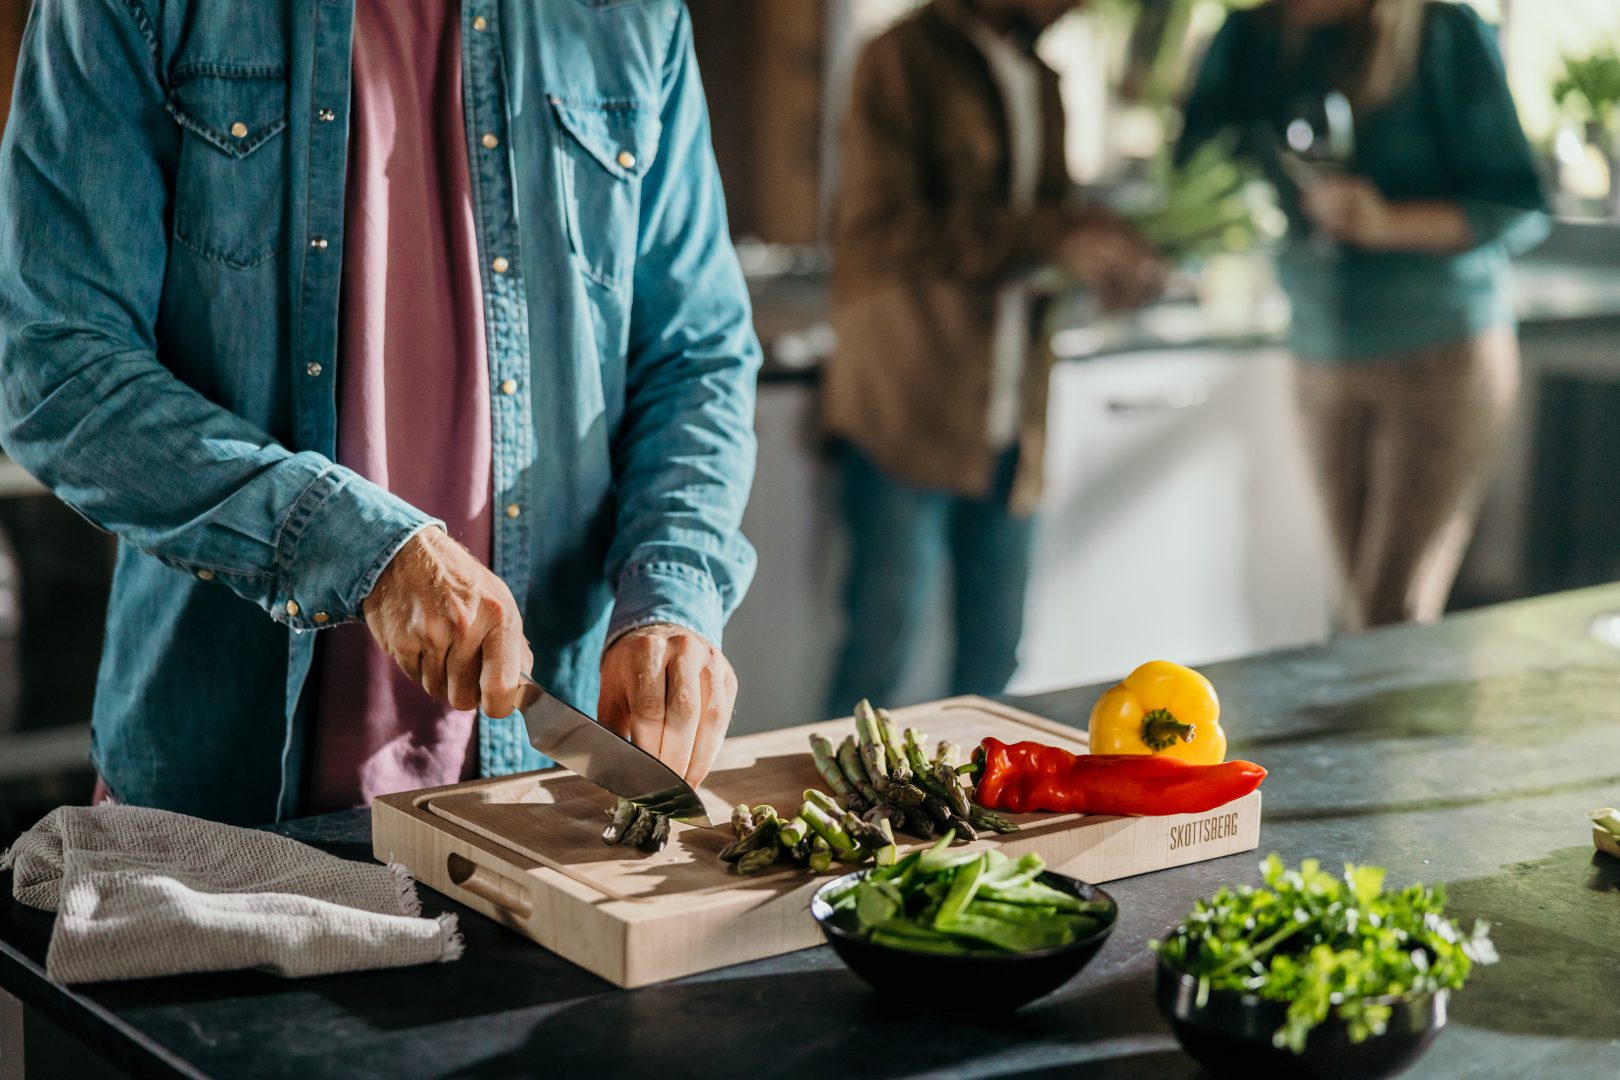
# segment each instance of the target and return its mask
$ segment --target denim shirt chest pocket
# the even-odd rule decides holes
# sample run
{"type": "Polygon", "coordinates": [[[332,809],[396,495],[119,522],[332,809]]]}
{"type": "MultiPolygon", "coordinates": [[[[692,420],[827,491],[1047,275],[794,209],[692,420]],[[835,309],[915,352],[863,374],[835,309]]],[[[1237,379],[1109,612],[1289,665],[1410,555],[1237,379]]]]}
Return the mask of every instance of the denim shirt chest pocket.
{"type": "Polygon", "coordinates": [[[173,73],[167,108],[184,131],[175,180],[174,234],[177,240],[200,255],[241,270],[264,262],[278,251],[281,243],[286,154],[287,81],[281,67],[201,64],[178,69],[173,73]]]}
{"type": "Polygon", "coordinates": [[[559,128],[556,155],[571,253],[586,278],[605,288],[616,291],[627,285],[635,269],[641,182],[657,153],[661,124],[655,107],[630,100],[579,100],[549,94],[548,99],[559,128]]]}

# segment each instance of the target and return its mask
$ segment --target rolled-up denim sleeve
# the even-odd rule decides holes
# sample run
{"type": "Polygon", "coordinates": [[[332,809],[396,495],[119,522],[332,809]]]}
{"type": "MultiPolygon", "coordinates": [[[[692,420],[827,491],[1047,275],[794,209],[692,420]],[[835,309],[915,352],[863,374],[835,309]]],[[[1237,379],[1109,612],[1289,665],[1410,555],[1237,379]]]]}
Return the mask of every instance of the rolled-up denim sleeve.
{"type": "Polygon", "coordinates": [[[388,558],[431,518],[318,453],[294,451],[177,378],[161,361],[155,326],[167,260],[171,191],[180,135],[164,107],[153,15],[137,0],[37,0],[25,33],[11,116],[0,151],[0,440],[15,459],[88,520],[171,566],[223,584],[293,626],[327,625],[354,616],[388,558]]]}
{"type": "Polygon", "coordinates": [[[724,622],[740,601],[752,577],[756,558],[740,529],[754,470],[756,449],[753,422],[755,382],[760,360],[746,288],[728,233],[724,200],[711,147],[706,107],[693,56],[689,16],[680,4],[666,66],[660,150],[643,181],[637,269],[634,276],[624,422],[614,445],[614,469],[618,495],[616,534],[606,565],[617,592],[609,636],[655,622],[683,625],[719,646],[724,622]]]}

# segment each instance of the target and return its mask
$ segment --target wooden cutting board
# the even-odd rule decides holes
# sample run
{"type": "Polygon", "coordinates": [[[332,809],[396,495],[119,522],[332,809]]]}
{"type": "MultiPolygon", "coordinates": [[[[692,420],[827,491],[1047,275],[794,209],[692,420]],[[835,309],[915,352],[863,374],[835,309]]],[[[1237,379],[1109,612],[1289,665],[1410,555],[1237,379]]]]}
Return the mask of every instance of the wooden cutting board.
{"type": "MultiPolygon", "coordinates": [[[[666,849],[650,855],[607,845],[599,839],[613,798],[570,772],[557,769],[385,796],[373,803],[374,852],[379,860],[402,862],[422,881],[622,987],[638,986],[810,946],[821,938],[807,911],[809,897],[822,880],[785,862],[774,872],[744,879],[716,856],[732,832],[675,824],[666,849]]],[[[1036,851],[1057,871],[1097,883],[1257,848],[1261,800],[1257,792],[1207,814],[1140,818],[1063,814],[1008,815],[1024,826],[1019,833],[981,838],[977,846],[996,846],[1011,856],[1036,851]]],[[[806,787],[825,788],[808,750],[807,736],[817,730],[836,742],[853,729],[848,719],[729,739],[705,787],[726,805],[771,803],[786,814],[797,809],[806,787]]],[[[894,711],[897,724],[926,732],[929,746],[948,737],[969,752],[985,736],[1012,742],[1030,739],[1085,752],[1086,733],[979,697],[951,699],[894,711]]],[[[925,846],[902,837],[902,850],[925,846]]]]}

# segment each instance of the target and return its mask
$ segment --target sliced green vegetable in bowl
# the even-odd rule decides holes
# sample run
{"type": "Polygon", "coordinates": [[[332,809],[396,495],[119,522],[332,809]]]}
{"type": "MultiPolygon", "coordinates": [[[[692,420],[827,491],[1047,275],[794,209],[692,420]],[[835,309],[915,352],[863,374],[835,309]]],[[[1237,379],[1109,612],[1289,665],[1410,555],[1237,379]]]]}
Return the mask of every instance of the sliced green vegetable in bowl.
{"type": "Polygon", "coordinates": [[[1117,920],[1117,907],[1106,891],[1047,870],[1038,854],[1011,858],[999,851],[951,850],[949,834],[927,850],[910,854],[890,866],[852,873],[825,885],[812,900],[812,911],[829,943],[853,970],[881,991],[905,989],[903,998],[922,1008],[947,1012],[974,1012],[1012,1009],[1049,992],[1077,973],[1102,946],[1117,920]],[[916,987],[945,987],[940,993],[917,995],[916,987]],[[973,986],[971,994],[953,995],[948,987],[973,986]]]}

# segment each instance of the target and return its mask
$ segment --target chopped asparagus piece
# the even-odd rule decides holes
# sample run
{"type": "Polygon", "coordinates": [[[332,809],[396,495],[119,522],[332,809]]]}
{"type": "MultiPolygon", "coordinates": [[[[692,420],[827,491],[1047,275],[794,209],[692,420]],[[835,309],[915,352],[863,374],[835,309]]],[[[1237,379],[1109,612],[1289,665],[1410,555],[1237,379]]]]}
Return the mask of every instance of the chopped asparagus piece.
{"type": "Polygon", "coordinates": [[[637,813],[637,807],[628,800],[619,797],[612,812],[612,822],[603,830],[602,839],[609,844],[616,844],[620,842],[637,813]]]}
{"type": "Polygon", "coordinates": [[[843,859],[854,857],[857,851],[857,844],[840,823],[814,804],[807,802],[800,812],[810,829],[827,843],[834,854],[843,859]]]}
{"type": "Polygon", "coordinates": [[[805,838],[809,829],[801,815],[789,819],[780,826],[778,834],[779,843],[786,848],[792,848],[805,838]]]}
{"type": "Polygon", "coordinates": [[[737,866],[739,872],[745,875],[749,875],[762,872],[773,864],[780,854],[782,849],[775,845],[770,845],[745,853],[738,862],[737,866]]]}
{"type": "Polygon", "coordinates": [[[746,804],[739,804],[733,808],[731,820],[736,837],[740,839],[753,829],[754,825],[752,813],[746,804]]]}
{"type": "Polygon", "coordinates": [[[927,792],[913,784],[901,783],[890,783],[886,796],[888,803],[908,809],[922,806],[927,797],[927,792]]]}
{"type": "Polygon", "coordinates": [[[652,836],[660,816],[654,812],[638,807],[636,814],[632,822],[622,835],[622,842],[630,846],[638,847],[645,843],[652,836]]]}
{"type": "Polygon", "coordinates": [[[656,852],[661,850],[666,846],[671,830],[671,821],[668,815],[655,814],[656,821],[649,837],[639,845],[643,851],[656,852]]]}
{"type": "Polygon", "coordinates": [[[808,860],[808,867],[812,872],[821,873],[830,869],[832,861],[832,851],[825,838],[817,834],[811,838],[808,860]]]}

